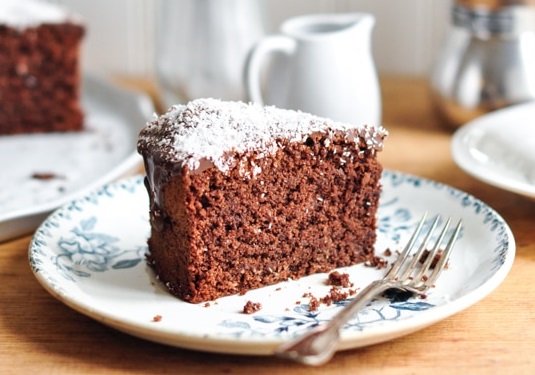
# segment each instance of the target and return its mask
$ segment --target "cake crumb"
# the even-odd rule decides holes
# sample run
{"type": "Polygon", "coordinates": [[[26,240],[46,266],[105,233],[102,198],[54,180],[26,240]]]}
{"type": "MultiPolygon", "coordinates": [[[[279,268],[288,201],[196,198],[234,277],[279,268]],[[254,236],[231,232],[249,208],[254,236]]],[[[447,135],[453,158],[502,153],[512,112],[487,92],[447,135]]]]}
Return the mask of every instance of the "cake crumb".
{"type": "Polygon", "coordinates": [[[303,298],[310,298],[308,306],[309,306],[309,311],[316,311],[322,303],[323,305],[329,306],[336,302],[339,302],[345,300],[351,296],[356,295],[358,289],[352,288],[355,285],[349,280],[349,275],[344,273],[342,274],[337,271],[332,271],[328,277],[327,284],[332,286],[328,294],[323,297],[319,298],[309,293],[303,294],[303,298]]]}
{"type": "Polygon", "coordinates": [[[204,305],[205,308],[207,308],[211,306],[212,305],[208,302],[207,301],[204,305]]]}
{"type": "Polygon", "coordinates": [[[387,248],[384,252],[384,254],[385,256],[390,257],[392,254],[392,252],[390,248],[387,248]]]}
{"type": "Polygon", "coordinates": [[[261,310],[262,306],[260,303],[250,301],[247,301],[243,308],[243,313],[246,314],[252,314],[261,310]]]}
{"type": "MultiPolygon", "coordinates": [[[[439,261],[443,254],[443,250],[439,250],[432,261],[430,267],[430,269],[432,269],[436,267],[439,261]]],[[[425,263],[425,262],[430,254],[430,251],[426,249],[422,254],[419,260],[419,261],[421,264],[425,263]]],[[[449,265],[446,265],[446,269],[447,267],[449,265]]]]}
{"type": "MultiPolygon", "coordinates": [[[[339,302],[345,300],[351,295],[353,290],[342,291],[340,288],[333,287],[330,291],[329,294],[322,298],[321,301],[328,306],[335,302],[339,302]]],[[[355,293],[357,292],[353,292],[353,294],[355,293]]]]}
{"type": "Polygon", "coordinates": [[[327,284],[330,285],[336,286],[340,286],[346,288],[347,288],[353,285],[349,280],[349,276],[346,272],[342,274],[337,271],[332,271],[328,276],[327,284]]]}
{"type": "Polygon", "coordinates": [[[309,310],[310,312],[317,311],[320,305],[320,300],[314,296],[312,296],[310,297],[309,306],[309,310]]]}
{"type": "Polygon", "coordinates": [[[388,264],[388,261],[378,256],[375,256],[363,264],[367,267],[374,267],[380,270],[381,269],[385,268],[388,264]]]}
{"type": "Polygon", "coordinates": [[[162,320],[162,316],[160,315],[156,315],[152,318],[152,322],[160,322],[162,320]]]}
{"type": "Polygon", "coordinates": [[[58,179],[62,178],[62,177],[50,172],[36,172],[31,175],[31,178],[39,180],[47,180],[58,179]]]}

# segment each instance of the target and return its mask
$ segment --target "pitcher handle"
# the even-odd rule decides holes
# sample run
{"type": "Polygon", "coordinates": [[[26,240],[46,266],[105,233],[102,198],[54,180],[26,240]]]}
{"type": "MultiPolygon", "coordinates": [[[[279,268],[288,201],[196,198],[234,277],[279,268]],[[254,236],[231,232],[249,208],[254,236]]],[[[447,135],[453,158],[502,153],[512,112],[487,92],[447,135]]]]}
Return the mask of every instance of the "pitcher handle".
{"type": "Polygon", "coordinates": [[[256,44],[250,52],[245,63],[245,86],[248,99],[253,102],[264,105],[264,101],[262,96],[261,89],[260,75],[265,58],[272,53],[276,52],[280,52],[287,55],[293,54],[296,44],[292,38],[280,35],[266,37],[256,44]]]}

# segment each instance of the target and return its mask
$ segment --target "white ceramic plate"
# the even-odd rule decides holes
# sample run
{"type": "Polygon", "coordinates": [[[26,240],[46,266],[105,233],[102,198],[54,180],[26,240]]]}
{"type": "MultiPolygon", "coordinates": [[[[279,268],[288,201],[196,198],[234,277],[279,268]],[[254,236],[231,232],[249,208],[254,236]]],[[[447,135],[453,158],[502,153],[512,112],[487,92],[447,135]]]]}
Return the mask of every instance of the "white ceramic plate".
{"type": "Polygon", "coordinates": [[[96,77],[86,76],[83,83],[82,103],[86,117],[85,122],[86,130],[76,133],[36,134],[32,135],[0,136],[0,161],[2,168],[0,175],[0,242],[34,230],[46,217],[53,210],[78,196],[83,195],[106,183],[134,172],[139,166],[141,159],[137,154],[135,148],[138,133],[154,112],[152,102],[147,96],[122,90],[110,85],[96,77]],[[52,179],[39,179],[31,177],[35,174],[53,174],[52,179]]]}
{"type": "Polygon", "coordinates": [[[475,177],[491,185],[523,195],[530,198],[535,198],[535,102],[529,102],[493,112],[471,121],[456,131],[452,139],[452,152],[455,162],[465,171],[475,177]]]}
{"type": "MultiPolygon", "coordinates": [[[[242,354],[270,355],[278,345],[333,316],[346,302],[336,303],[330,306],[322,305],[318,311],[309,312],[305,292],[320,298],[327,295],[330,288],[325,282],[327,274],[320,274],[251,291],[245,294],[221,298],[207,305],[186,303],[170,295],[156,279],[144,261],[147,237],[150,230],[148,222],[148,200],[141,176],[118,182],[72,202],[53,213],[38,229],[30,246],[29,256],[31,267],[38,281],[56,298],[76,310],[114,328],[145,339],[180,347],[206,351],[242,354]],[[263,307],[259,312],[249,315],[241,313],[246,301],[259,302],[263,307]],[[153,320],[160,315],[161,321],[153,320]]],[[[515,243],[510,229],[500,216],[484,203],[467,194],[436,182],[396,172],[386,171],[383,176],[384,191],[379,212],[377,253],[382,256],[384,249],[398,250],[426,209],[432,215],[438,213],[464,220],[464,229],[450,260],[450,265],[426,299],[415,298],[402,302],[379,299],[363,310],[343,329],[340,349],[354,348],[388,340],[416,331],[462,310],[482,299],[498,286],[506,276],[513,262],[515,251],[515,243]]],[[[358,265],[342,269],[359,288],[384,275],[385,270],[358,265]]]]}

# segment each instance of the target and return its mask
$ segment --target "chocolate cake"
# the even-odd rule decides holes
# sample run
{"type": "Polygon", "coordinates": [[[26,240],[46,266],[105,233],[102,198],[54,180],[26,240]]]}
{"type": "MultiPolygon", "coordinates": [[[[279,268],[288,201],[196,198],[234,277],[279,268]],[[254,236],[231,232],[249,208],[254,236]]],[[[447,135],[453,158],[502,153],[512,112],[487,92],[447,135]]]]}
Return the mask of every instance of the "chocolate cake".
{"type": "Polygon", "coordinates": [[[26,0],[1,0],[0,5],[0,135],[60,131],[77,131],[83,129],[83,114],[80,103],[80,71],[79,64],[80,46],[84,33],[84,28],[77,18],[63,8],[53,4],[26,0]]]}
{"type": "Polygon", "coordinates": [[[145,181],[150,200],[151,235],[148,241],[149,251],[148,260],[159,278],[173,294],[188,302],[201,302],[263,286],[373,259],[376,236],[376,211],[379,203],[381,167],[376,154],[381,149],[387,132],[382,127],[360,126],[339,123],[300,112],[237,102],[224,102],[213,99],[198,99],[187,104],[174,106],[167,113],[147,124],[138,137],[138,151],[143,156],[147,175],[145,181]]]}

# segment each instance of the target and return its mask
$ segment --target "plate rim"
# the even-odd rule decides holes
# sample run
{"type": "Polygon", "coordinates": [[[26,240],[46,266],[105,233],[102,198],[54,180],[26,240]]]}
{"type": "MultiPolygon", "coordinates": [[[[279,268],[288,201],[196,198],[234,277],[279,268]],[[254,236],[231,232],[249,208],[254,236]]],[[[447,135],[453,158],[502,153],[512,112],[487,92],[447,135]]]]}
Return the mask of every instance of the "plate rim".
{"type": "MultiPolygon", "coordinates": [[[[482,284],[467,294],[455,299],[455,303],[448,303],[426,311],[419,312],[418,319],[411,318],[403,324],[390,324],[383,326],[378,326],[350,337],[343,337],[337,350],[348,350],[388,341],[420,330],[462,311],[484,299],[502,283],[509,273],[514,262],[516,251],[515,239],[510,227],[500,214],[487,204],[470,194],[446,184],[407,173],[385,169],[385,173],[415,179],[445,187],[468,197],[485,206],[494,216],[500,220],[508,240],[505,259],[496,272],[482,284]]],[[[155,325],[129,323],[128,319],[118,318],[108,312],[100,312],[89,303],[71,300],[51,285],[42,274],[31,267],[34,275],[41,285],[54,297],[74,310],[116,330],[150,341],[177,347],[216,353],[247,355],[272,355],[275,348],[285,341],[280,339],[244,340],[237,340],[229,336],[211,336],[207,338],[200,334],[192,335],[187,333],[179,335],[155,325]]],[[[41,224],[30,244],[28,251],[28,259],[32,263],[32,253],[39,247],[36,243],[38,234],[50,219],[67,209],[68,203],[54,211],[46,221],[41,224]]],[[[94,193],[109,188],[119,188],[121,184],[133,181],[141,181],[145,175],[137,175],[114,182],[92,192],[94,193]]],[[[74,200],[70,204],[83,201],[87,197],[81,197],[74,200]]]]}
{"type": "Polygon", "coordinates": [[[518,113],[527,112],[532,115],[535,114],[535,101],[530,101],[494,111],[481,116],[467,123],[455,131],[452,136],[450,148],[454,162],[466,173],[492,186],[530,198],[535,199],[535,185],[506,176],[500,176],[491,169],[476,161],[467,149],[466,139],[471,135],[482,130],[486,123],[497,118],[505,117],[510,113],[518,113]]]}

